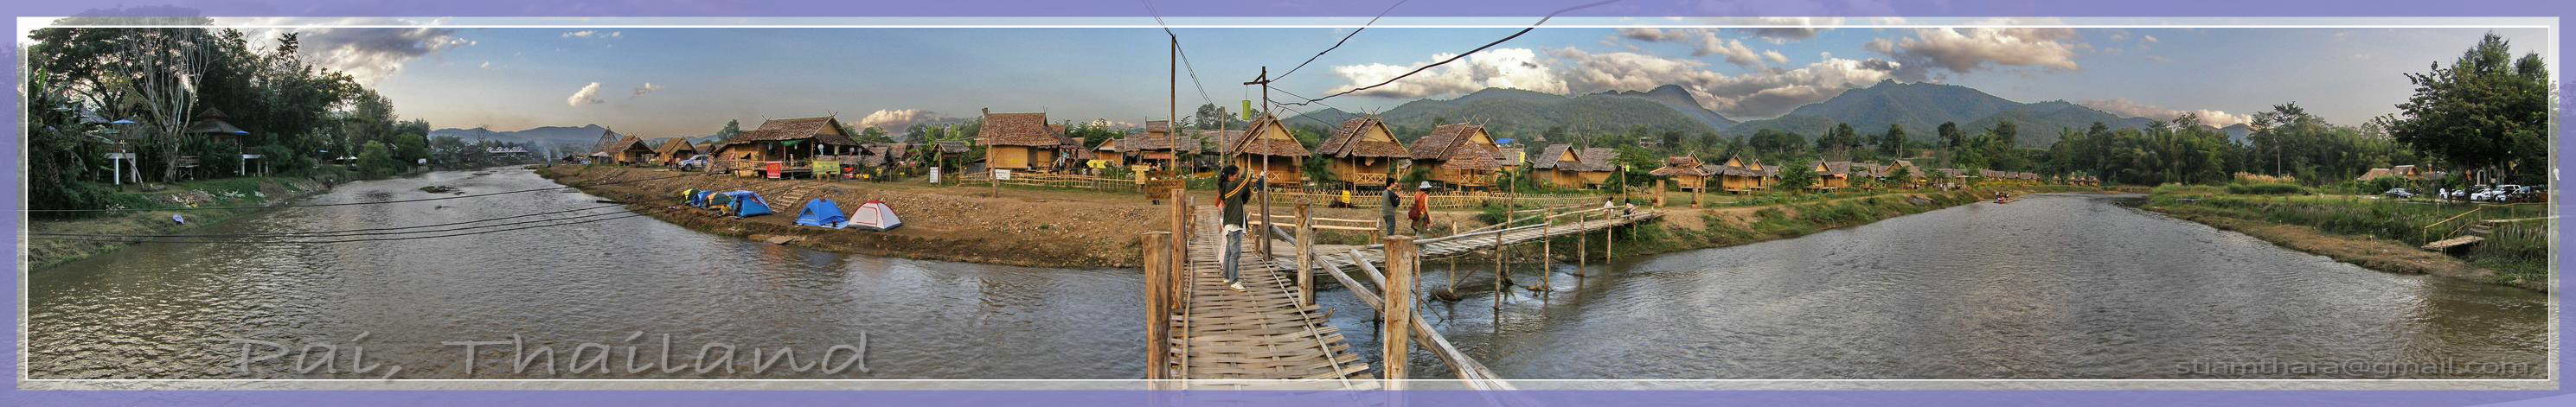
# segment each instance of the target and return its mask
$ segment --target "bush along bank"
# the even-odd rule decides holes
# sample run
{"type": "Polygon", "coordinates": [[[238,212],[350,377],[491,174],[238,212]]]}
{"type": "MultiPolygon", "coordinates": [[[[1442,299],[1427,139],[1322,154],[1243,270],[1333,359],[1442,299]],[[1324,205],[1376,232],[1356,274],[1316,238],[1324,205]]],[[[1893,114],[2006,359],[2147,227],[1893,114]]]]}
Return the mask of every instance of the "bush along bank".
{"type": "Polygon", "coordinates": [[[2545,221],[2512,222],[2494,227],[2483,242],[2453,256],[2420,249],[2426,243],[2459,236],[2481,221],[2548,217],[2546,204],[2493,205],[2344,195],[2246,195],[2218,187],[2169,185],[2156,188],[2141,208],[2179,218],[2243,233],[2289,248],[2317,254],[2375,270],[2440,275],[2546,291],[2548,250],[2545,221]]]}
{"type": "MultiPolygon", "coordinates": [[[[264,206],[295,200],[328,190],[330,183],[307,177],[270,176],[232,178],[165,184],[156,191],[106,191],[100,200],[107,202],[106,211],[65,213],[61,216],[32,218],[26,232],[92,235],[123,235],[168,234],[221,223],[241,216],[259,213],[265,209],[192,210],[186,208],[264,206]],[[183,224],[173,219],[174,214],[187,221],[183,224]]],[[[66,236],[56,239],[30,235],[27,241],[29,262],[34,270],[110,252],[133,243],[112,241],[116,238],[66,236]]]]}

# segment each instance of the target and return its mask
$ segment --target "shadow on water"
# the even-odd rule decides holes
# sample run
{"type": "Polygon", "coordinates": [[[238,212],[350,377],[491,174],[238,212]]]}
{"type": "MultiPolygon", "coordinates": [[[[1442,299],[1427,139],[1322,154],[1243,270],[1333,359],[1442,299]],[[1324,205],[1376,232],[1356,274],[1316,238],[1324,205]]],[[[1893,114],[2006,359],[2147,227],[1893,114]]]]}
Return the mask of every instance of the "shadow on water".
{"type": "MultiPolygon", "coordinates": [[[[2546,294],[2428,276],[2379,272],[2280,248],[2247,236],[2143,213],[2119,204],[2133,196],[2039,195],[2009,204],[1977,203],[1780,241],[1632,258],[1606,268],[1597,263],[1578,281],[1569,265],[1556,265],[1555,290],[1536,294],[1516,287],[1495,307],[1491,264],[1461,266],[1464,301],[1427,303],[1428,314],[1449,338],[1505,377],[1555,379],[1632,378],[1724,379],[2197,378],[2545,378],[2546,294]],[[2242,365],[2264,361],[2308,364],[2381,363],[2367,371],[2286,370],[2288,365],[2242,365]],[[2448,371],[2389,371],[2389,363],[2454,367],[2448,371]]],[[[1357,344],[1375,344],[1376,327],[1346,293],[1324,292],[1328,307],[1345,311],[1333,321],[1357,344]]],[[[1431,260],[1423,270],[1424,290],[1436,290],[1448,280],[1446,263],[1431,260]]],[[[1416,370],[1439,376],[1446,368],[1425,352],[1412,356],[1416,370]]],[[[1514,267],[1511,280],[1524,286],[1537,282],[1537,267],[1514,267]]]]}
{"type": "MultiPolygon", "coordinates": [[[[456,238],[319,245],[148,244],[34,273],[29,282],[29,367],[34,378],[374,377],[296,373],[277,360],[236,372],[234,348],[210,337],[365,346],[369,362],[402,365],[406,378],[1135,378],[1142,369],[1141,279],[1135,271],[1026,268],[851,256],[749,242],[638,218],[456,238]],[[510,372],[508,346],[480,346],[472,376],[455,341],[509,341],[515,334],[530,347],[551,346],[565,367],[582,342],[611,346],[616,374],[510,372]],[[865,337],[867,373],[749,373],[750,349],[791,347],[806,364],[832,345],[858,345],[865,337]],[[738,346],[737,370],[624,372],[626,348],[653,364],[668,334],[673,363],[687,364],[709,343],[738,346]]],[[[2544,295],[2509,288],[2366,270],[2190,223],[2150,216],[2089,196],[2038,196],[2008,205],[1978,203],[1781,241],[1634,258],[1588,268],[1583,278],[1559,264],[1549,292],[1526,291],[1542,271],[1526,265],[1509,270],[1515,285],[1497,302],[1491,267],[1460,263],[1462,302],[1428,302],[1423,313],[1468,352],[1509,378],[1996,378],[2439,377],[2423,374],[2216,374],[2179,368],[2186,363],[2254,360],[2542,363],[2546,347],[2544,295]]],[[[277,210],[203,230],[199,233],[259,233],[342,230],[445,223],[599,205],[581,193],[528,193],[458,200],[277,210]]],[[[428,197],[418,187],[445,184],[474,194],[554,185],[514,168],[479,177],[457,172],[349,184],[310,202],[363,202],[428,197]]],[[[1375,360],[1372,315],[1344,291],[1318,295],[1358,351],[1375,360]]],[[[1420,280],[1426,292],[1447,284],[1447,262],[1431,261],[1420,280]]],[[[1446,376],[1437,359],[1420,352],[1412,358],[1424,377],[1446,376]]]]}

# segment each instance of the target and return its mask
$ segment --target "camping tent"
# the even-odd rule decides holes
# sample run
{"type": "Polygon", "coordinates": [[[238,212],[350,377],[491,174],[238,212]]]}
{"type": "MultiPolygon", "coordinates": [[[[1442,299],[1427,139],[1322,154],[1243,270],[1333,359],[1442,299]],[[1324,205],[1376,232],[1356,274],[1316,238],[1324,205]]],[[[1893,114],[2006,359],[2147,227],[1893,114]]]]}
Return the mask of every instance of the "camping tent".
{"type": "Polygon", "coordinates": [[[794,223],[801,226],[811,226],[838,229],[842,228],[848,219],[838,205],[829,199],[817,198],[809,201],[804,205],[794,223]]]}
{"type": "Polygon", "coordinates": [[[891,208],[882,201],[872,199],[863,204],[848,216],[846,226],[875,231],[883,231],[900,227],[902,223],[891,208]]]}
{"type": "Polygon", "coordinates": [[[726,198],[719,199],[724,206],[722,212],[726,215],[737,217],[750,217],[771,214],[773,212],[761,197],[752,191],[740,190],[720,193],[726,198]]]}
{"type": "Polygon", "coordinates": [[[694,207],[701,208],[707,208],[711,205],[710,196],[715,194],[715,191],[707,190],[692,190],[692,196],[688,204],[694,207]]]}

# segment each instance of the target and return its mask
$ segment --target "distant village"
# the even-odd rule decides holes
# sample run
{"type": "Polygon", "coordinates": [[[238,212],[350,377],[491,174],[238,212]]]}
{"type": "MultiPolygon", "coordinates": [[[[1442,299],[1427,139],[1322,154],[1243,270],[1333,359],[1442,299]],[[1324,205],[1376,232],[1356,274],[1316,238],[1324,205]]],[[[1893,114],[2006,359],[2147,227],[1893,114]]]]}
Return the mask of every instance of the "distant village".
{"type": "Polygon", "coordinates": [[[1277,116],[1254,117],[1246,129],[1177,129],[1168,121],[1147,121],[1140,130],[1090,143],[1071,135],[1066,124],[1051,124],[1046,113],[1001,113],[985,111],[970,136],[954,141],[865,143],[835,116],[770,119],[739,133],[698,144],[683,138],[649,140],[602,129],[595,152],[559,158],[562,162],[657,167],[777,179],[843,179],[888,181],[927,176],[935,169],[955,177],[1072,175],[1129,181],[1204,178],[1207,172],[1230,163],[1246,170],[1275,188],[1315,190],[1400,188],[1495,192],[1514,184],[1541,191],[1572,192],[1647,187],[1621,184],[1625,172],[1676,191],[1742,194],[1777,189],[1832,191],[1850,188],[1959,188],[1972,182],[2002,185],[2100,185],[2091,176],[2044,176],[2029,172],[1923,167],[1908,159],[1867,162],[1840,160],[1800,164],[1810,181],[1795,187],[1783,186],[1783,174],[1794,170],[1739,153],[1711,163],[1686,154],[1666,157],[1659,168],[1637,168],[1617,163],[1618,149],[1558,143],[1530,149],[1513,139],[1493,137],[1481,124],[1444,123],[1407,145],[1379,117],[1366,115],[1344,121],[1318,143],[1302,142],[1277,116]]]}

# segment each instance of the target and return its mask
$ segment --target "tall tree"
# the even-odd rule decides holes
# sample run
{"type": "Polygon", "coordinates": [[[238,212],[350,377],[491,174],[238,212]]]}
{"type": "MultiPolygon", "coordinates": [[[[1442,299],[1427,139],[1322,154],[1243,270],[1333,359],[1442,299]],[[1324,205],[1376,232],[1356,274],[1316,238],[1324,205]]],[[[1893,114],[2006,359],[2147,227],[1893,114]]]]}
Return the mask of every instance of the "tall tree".
{"type": "Polygon", "coordinates": [[[2482,170],[2514,179],[2534,179],[2546,165],[2550,87],[2544,63],[2535,52],[2515,59],[2507,41],[2490,32],[2447,68],[2433,62],[2429,72],[2405,75],[2417,87],[2407,101],[2396,106],[2401,112],[2377,119],[2395,140],[2465,169],[2482,170]]]}
{"type": "Polygon", "coordinates": [[[1877,143],[1881,155],[1893,159],[1900,159],[1905,157],[1904,146],[1907,136],[1901,125],[1891,123],[1888,128],[1878,139],[1877,143]]]}

